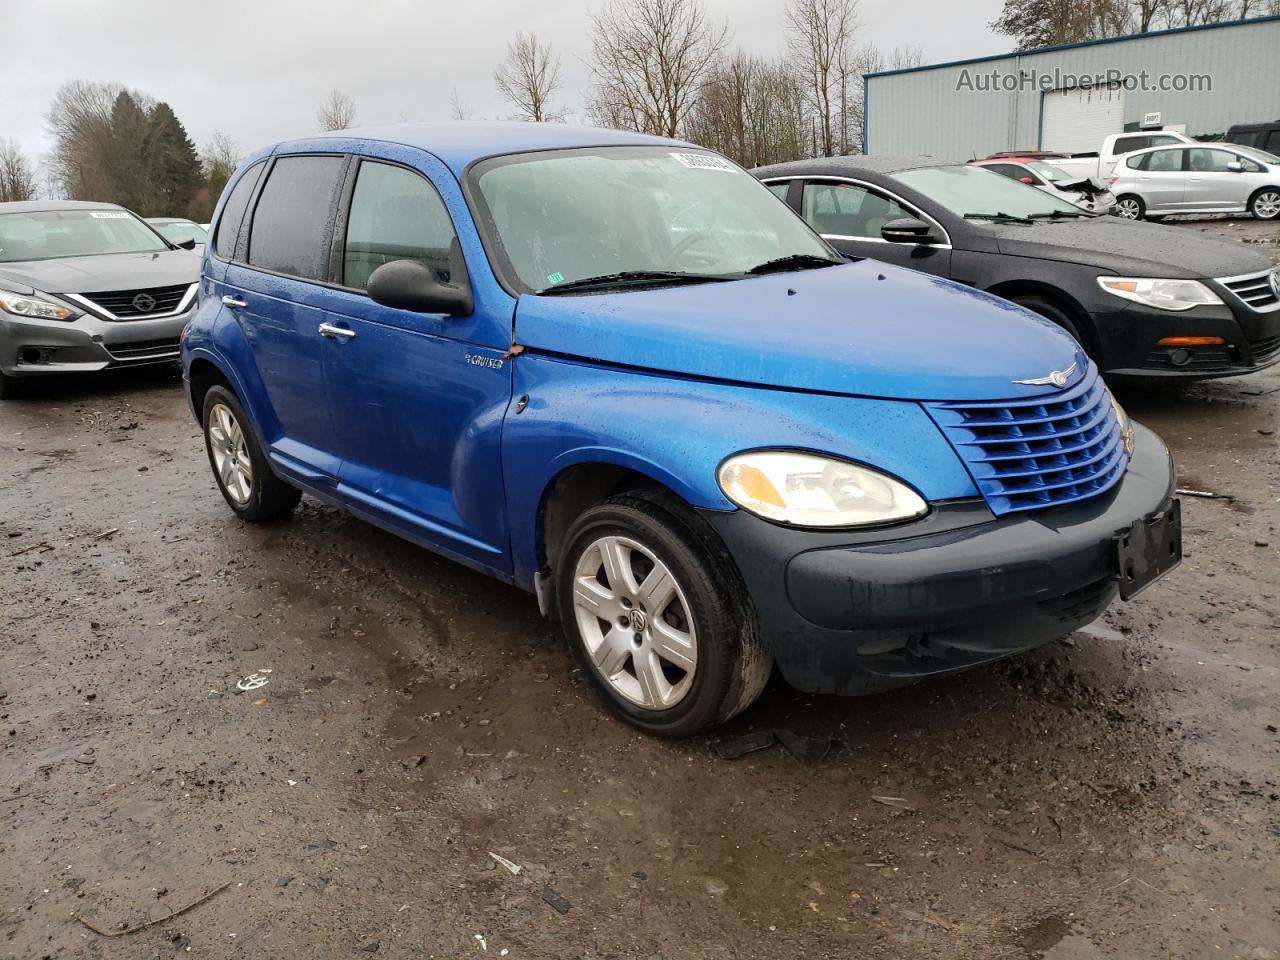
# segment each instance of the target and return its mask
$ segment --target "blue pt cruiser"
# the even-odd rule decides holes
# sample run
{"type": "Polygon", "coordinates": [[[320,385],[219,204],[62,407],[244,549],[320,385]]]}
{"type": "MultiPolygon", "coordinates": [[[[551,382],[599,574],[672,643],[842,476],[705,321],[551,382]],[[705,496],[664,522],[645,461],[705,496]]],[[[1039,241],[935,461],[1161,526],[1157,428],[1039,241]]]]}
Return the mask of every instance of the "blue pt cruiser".
{"type": "Polygon", "coordinates": [[[289,512],[304,491],[435,551],[536,594],[542,612],[556,619],[606,701],[627,721],[654,734],[687,735],[729,718],[756,699],[774,666],[801,690],[859,695],[991,661],[1064,636],[1172,568],[1181,554],[1171,458],[1157,436],[1129,421],[1074,340],[1052,324],[992,295],[872,260],[845,261],[767,188],[721,156],[676,140],[559,125],[467,123],[386,127],[284,142],[249,157],[222,196],[203,263],[199,309],[182,343],[186,388],[222,495],[240,517],[262,522],[289,512]]]}

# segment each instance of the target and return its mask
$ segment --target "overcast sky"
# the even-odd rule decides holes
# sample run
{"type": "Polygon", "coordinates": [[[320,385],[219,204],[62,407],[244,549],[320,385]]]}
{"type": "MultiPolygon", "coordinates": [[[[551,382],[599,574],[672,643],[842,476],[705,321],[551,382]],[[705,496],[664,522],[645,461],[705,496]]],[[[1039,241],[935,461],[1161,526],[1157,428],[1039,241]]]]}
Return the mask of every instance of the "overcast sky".
{"type": "MultiPolygon", "coordinates": [[[[50,148],[43,116],[58,85],[73,78],[119,82],[169,102],[199,148],[219,129],[246,151],[264,144],[314,131],[316,107],[330,88],[339,87],[355,99],[358,125],[450,119],[450,89],[455,85],[474,118],[503,118],[509,113],[495,92],[491,74],[515,31],[535,32],[561,55],[564,85],[559,102],[579,110],[587,85],[588,17],[604,0],[361,0],[219,0],[199,4],[178,0],[0,0],[0,17],[6,40],[0,62],[0,138],[12,137],[37,158],[50,148]]],[[[929,63],[1010,50],[1010,39],[992,34],[986,25],[999,11],[1001,0],[860,0],[860,42],[871,41],[887,53],[897,45],[920,44],[929,63]]],[[[769,56],[783,50],[782,0],[702,0],[713,14],[729,21],[735,45],[769,56]]]]}

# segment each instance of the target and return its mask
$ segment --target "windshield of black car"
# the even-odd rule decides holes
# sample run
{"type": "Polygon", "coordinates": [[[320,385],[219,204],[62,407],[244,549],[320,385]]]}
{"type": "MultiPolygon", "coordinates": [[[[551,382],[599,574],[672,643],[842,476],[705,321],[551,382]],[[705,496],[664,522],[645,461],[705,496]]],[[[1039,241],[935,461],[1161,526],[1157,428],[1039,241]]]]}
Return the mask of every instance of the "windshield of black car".
{"type": "Polygon", "coordinates": [[[197,224],[187,221],[168,221],[166,222],[151,222],[153,227],[169,240],[174,241],[184,238],[192,238],[198,243],[205,243],[207,239],[207,232],[197,224]]]}
{"type": "Polygon", "coordinates": [[[914,169],[893,174],[893,178],[931,199],[955,215],[979,222],[1050,214],[1056,211],[1064,213],[1080,213],[1074,205],[1038,189],[981,167],[969,164],[914,169]]]}
{"type": "Polygon", "coordinates": [[[0,262],[16,262],[111,254],[158,252],[170,249],[156,233],[131,214],[123,210],[104,209],[100,210],[69,209],[0,214],[0,262]]]}
{"type": "Polygon", "coordinates": [[[716,154],[671,146],[557,150],[497,158],[478,165],[471,175],[481,228],[493,260],[512,288],[540,291],[585,278],[657,272],[723,276],[743,273],[766,262],[794,256],[835,260],[839,258],[800,218],[750,174],[716,154]]]}

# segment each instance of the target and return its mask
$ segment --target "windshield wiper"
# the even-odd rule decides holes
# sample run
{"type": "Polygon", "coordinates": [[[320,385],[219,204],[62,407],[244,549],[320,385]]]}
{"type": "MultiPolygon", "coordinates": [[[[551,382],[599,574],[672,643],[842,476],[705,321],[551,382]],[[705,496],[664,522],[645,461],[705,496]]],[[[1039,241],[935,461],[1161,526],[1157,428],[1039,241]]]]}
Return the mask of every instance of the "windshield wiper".
{"type": "Polygon", "coordinates": [[[1033,220],[1046,219],[1075,218],[1094,218],[1098,214],[1093,214],[1083,211],[1067,211],[1055,210],[1047,212],[1030,214],[1029,218],[1033,220]]]}
{"type": "Polygon", "coordinates": [[[625,287],[635,283],[655,282],[697,283],[726,281],[739,278],[733,275],[703,274],[686,272],[653,270],[630,270],[592,277],[582,278],[562,283],[535,291],[535,295],[556,295],[567,292],[616,287],[625,287]]]}
{"type": "Polygon", "coordinates": [[[774,272],[779,272],[791,269],[803,269],[809,267],[824,267],[838,265],[846,260],[834,260],[829,258],[811,254],[792,254],[761,263],[745,271],[745,275],[759,275],[774,272]]]}
{"type": "Polygon", "coordinates": [[[1017,216],[1002,212],[997,212],[993,213],[967,213],[963,214],[963,218],[968,219],[981,219],[1004,223],[1019,223],[1030,224],[1034,222],[1030,219],[1022,216],[1017,216]]]}

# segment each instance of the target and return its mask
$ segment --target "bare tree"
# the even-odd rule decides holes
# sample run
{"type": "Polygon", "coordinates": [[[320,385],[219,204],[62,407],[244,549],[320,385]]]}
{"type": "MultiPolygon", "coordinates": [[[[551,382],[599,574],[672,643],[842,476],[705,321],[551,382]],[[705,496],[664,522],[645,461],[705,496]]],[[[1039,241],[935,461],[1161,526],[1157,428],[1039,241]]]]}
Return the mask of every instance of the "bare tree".
{"type": "Polygon", "coordinates": [[[451,88],[450,103],[450,114],[452,119],[459,121],[470,119],[470,110],[463,100],[455,83],[451,88]]]}
{"type": "Polygon", "coordinates": [[[241,155],[238,145],[225,134],[216,130],[201,155],[202,170],[207,183],[211,202],[215,204],[222,191],[239,164],[241,155]]]}
{"type": "Polygon", "coordinates": [[[850,99],[847,63],[857,25],[857,0],[788,0],[785,11],[789,48],[796,68],[805,79],[816,116],[818,151],[825,157],[848,145],[837,142],[837,118],[850,99]]]}
{"type": "Polygon", "coordinates": [[[22,201],[35,199],[37,194],[37,185],[33,168],[17,142],[12,140],[2,140],[0,144],[0,202],[22,201]]]}
{"type": "Polygon", "coordinates": [[[336,88],[330,91],[317,110],[316,118],[319,128],[323,131],[331,131],[349,129],[355,122],[355,107],[354,102],[350,96],[336,88]]]}
{"type": "Polygon", "coordinates": [[[56,92],[46,117],[48,128],[54,139],[54,145],[50,158],[50,177],[60,185],[60,192],[73,199],[108,199],[113,192],[109,166],[109,157],[113,150],[112,119],[113,109],[122,87],[116,84],[74,80],[63,84],[56,92]]]}
{"type": "Polygon", "coordinates": [[[535,35],[518,32],[509,44],[506,58],[494,70],[493,79],[501,95],[518,110],[518,119],[538,122],[563,120],[566,113],[551,106],[551,100],[560,85],[560,58],[552,52],[550,45],[539,41],[535,35]]]}
{"type": "Polygon", "coordinates": [[[676,137],[695,103],[698,89],[728,37],[728,25],[712,23],[699,0],[607,0],[605,7],[594,16],[589,30],[592,46],[590,65],[596,86],[587,112],[593,121],[604,125],[676,137]]]}

